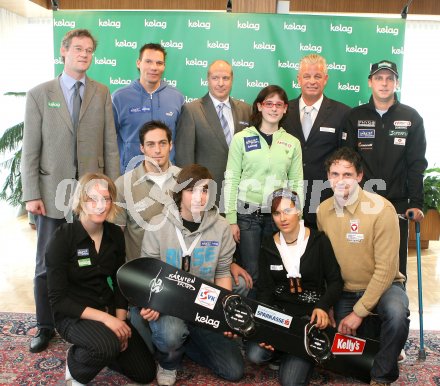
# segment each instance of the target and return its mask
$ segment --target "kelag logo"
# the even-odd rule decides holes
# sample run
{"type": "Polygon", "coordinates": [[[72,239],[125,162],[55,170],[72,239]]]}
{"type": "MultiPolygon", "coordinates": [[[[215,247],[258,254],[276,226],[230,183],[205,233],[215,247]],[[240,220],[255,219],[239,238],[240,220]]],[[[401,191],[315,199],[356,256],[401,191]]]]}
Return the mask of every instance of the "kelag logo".
{"type": "Polygon", "coordinates": [[[356,92],[356,93],[360,91],[360,86],[358,85],[352,85],[348,82],[345,84],[341,84],[339,81],[338,83],[338,87],[337,89],[341,91],[352,91],[356,92]]]}
{"type": "Polygon", "coordinates": [[[251,23],[248,21],[244,22],[240,22],[238,19],[237,24],[237,28],[240,29],[251,29],[257,31],[261,30],[260,29],[260,24],[258,23],[251,23]]]}
{"type": "Polygon", "coordinates": [[[307,28],[308,27],[304,24],[300,25],[302,24],[290,23],[284,22],[283,29],[286,30],[291,30],[303,32],[306,32],[307,28]]]}
{"type": "Polygon", "coordinates": [[[353,46],[348,46],[350,45],[346,44],[346,50],[344,50],[348,53],[360,53],[364,55],[367,55],[368,53],[368,48],[366,47],[358,47],[357,45],[353,46]]]}
{"type": "Polygon", "coordinates": [[[309,44],[306,45],[302,43],[301,42],[299,47],[300,51],[307,51],[314,52],[318,53],[318,54],[322,52],[322,46],[320,46],[309,44]]]}
{"type": "Polygon", "coordinates": [[[121,22],[119,21],[114,21],[109,19],[105,20],[101,20],[99,17],[98,22],[98,26],[101,27],[113,27],[119,29],[121,26],[121,22]]]}
{"type": "Polygon", "coordinates": [[[137,42],[135,41],[129,41],[125,40],[119,41],[115,38],[114,43],[115,41],[115,47],[126,47],[134,49],[138,48],[137,47],[137,42]]]}
{"type": "Polygon", "coordinates": [[[338,70],[342,72],[345,72],[346,70],[346,65],[344,64],[337,64],[334,62],[332,63],[327,64],[327,69],[330,70],[338,70]]]}
{"type": "Polygon", "coordinates": [[[214,42],[207,40],[207,48],[210,49],[222,49],[226,51],[230,50],[229,49],[229,43],[221,42],[218,41],[218,40],[214,42]]]}
{"type": "Polygon", "coordinates": [[[54,27],[68,27],[74,29],[76,24],[75,25],[75,21],[68,21],[64,19],[60,19],[62,20],[54,20],[54,27]]]}
{"type": "Polygon", "coordinates": [[[167,22],[165,21],[150,20],[144,19],[144,26],[150,28],[157,28],[166,29],[167,27],[167,22]]]}
{"type": "Polygon", "coordinates": [[[188,66],[194,66],[207,67],[208,63],[207,60],[200,60],[196,58],[192,59],[185,58],[185,65],[188,66]]]}
{"type": "Polygon", "coordinates": [[[103,58],[97,58],[95,55],[94,59],[94,63],[97,65],[110,65],[114,67],[117,65],[117,60],[115,59],[109,59],[105,57],[103,58]]]}
{"type": "Polygon", "coordinates": [[[180,50],[184,47],[184,46],[183,42],[176,42],[172,40],[166,41],[161,40],[160,43],[164,48],[176,48],[180,50]]]}
{"type": "Polygon", "coordinates": [[[273,52],[276,51],[276,45],[274,44],[265,43],[265,42],[258,43],[254,41],[253,44],[253,49],[256,50],[268,50],[273,52]]]}
{"type": "Polygon", "coordinates": [[[235,67],[245,67],[251,69],[253,69],[255,64],[253,61],[246,61],[242,59],[238,60],[236,59],[232,59],[232,66],[235,67]]]}
{"type": "Polygon", "coordinates": [[[350,26],[345,26],[341,24],[337,25],[333,25],[331,22],[330,27],[330,31],[333,32],[341,32],[349,34],[352,34],[352,27],[350,26]]]}
{"type": "Polygon", "coordinates": [[[209,22],[204,22],[199,20],[193,21],[188,19],[188,27],[191,28],[200,28],[208,30],[210,30],[211,26],[211,23],[209,22]]]}
{"type": "Polygon", "coordinates": [[[378,24],[376,27],[376,33],[379,34],[391,34],[395,36],[397,36],[399,33],[399,29],[390,27],[389,26],[381,27],[378,24]]]}
{"type": "Polygon", "coordinates": [[[280,60],[279,59],[277,64],[278,68],[287,68],[292,69],[299,70],[299,63],[293,62],[291,62],[288,60],[284,62],[283,62],[280,60]]]}

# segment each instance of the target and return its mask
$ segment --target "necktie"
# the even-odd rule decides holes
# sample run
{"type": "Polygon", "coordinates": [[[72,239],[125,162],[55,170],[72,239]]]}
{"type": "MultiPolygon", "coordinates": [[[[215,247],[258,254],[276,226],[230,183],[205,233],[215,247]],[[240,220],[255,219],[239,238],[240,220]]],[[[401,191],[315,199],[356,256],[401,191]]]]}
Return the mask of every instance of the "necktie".
{"type": "Polygon", "coordinates": [[[305,106],[304,109],[303,117],[302,122],[302,128],[304,135],[306,141],[309,135],[313,124],[312,120],[312,116],[311,114],[314,108],[313,106],[305,106]]]}
{"type": "Polygon", "coordinates": [[[228,145],[229,146],[232,139],[231,131],[230,131],[228,123],[225,116],[224,117],[223,110],[225,106],[225,104],[224,103],[220,103],[217,107],[217,113],[220,120],[221,125],[228,145]]]}
{"type": "Polygon", "coordinates": [[[76,133],[76,131],[78,124],[79,117],[82,99],[81,101],[80,90],[82,83],[83,82],[77,81],[74,86],[73,100],[72,117],[73,126],[76,133]]]}
{"type": "Polygon", "coordinates": [[[80,88],[83,82],[77,81],[74,86],[73,100],[72,117],[73,126],[74,132],[74,164],[76,168],[76,173],[78,177],[78,170],[77,149],[77,130],[78,124],[81,105],[82,100],[81,99],[80,92],[80,88]]]}

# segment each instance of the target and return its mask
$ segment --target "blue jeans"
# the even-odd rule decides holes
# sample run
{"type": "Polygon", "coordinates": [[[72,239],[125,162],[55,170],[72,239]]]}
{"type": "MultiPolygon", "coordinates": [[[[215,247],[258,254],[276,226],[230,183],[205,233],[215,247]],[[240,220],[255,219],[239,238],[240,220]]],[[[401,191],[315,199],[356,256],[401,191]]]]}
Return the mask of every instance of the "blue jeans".
{"type": "Polygon", "coordinates": [[[152,336],[152,340],[157,349],[156,357],[159,363],[164,369],[173,370],[178,368],[182,359],[184,353],[193,361],[211,370],[218,376],[229,381],[237,381],[242,378],[244,371],[244,362],[237,342],[218,333],[192,325],[178,318],[167,315],[161,315],[157,321],[150,321],[150,325],[152,336]]]}
{"type": "Polygon", "coordinates": [[[151,353],[154,353],[154,350],[152,341],[151,332],[148,321],[145,320],[140,314],[140,307],[130,306],[129,308],[130,322],[133,327],[137,330],[139,334],[142,338],[151,353]]]}
{"type": "MultiPolygon", "coordinates": [[[[380,383],[391,383],[397,380],[399,376],[399,371],[397,361],[399,355],[407,339],[409,331],[409,301],[402,283],[394,283],[381,297],[376,307],[373,311],[374,315],[366,317],[357,331],[358,335],[371,338],[379,339],[380,343],[380,349],[375,357],[373,367],[371,371],[371,378],[380,383]]],[[[353,307],[358,300],[363,296],[363,292],[344,292],[334,308],[336,321],[338,325],[342,319],[353,311],[353,307]]]]}
{"type": "Polygon", "coordinates": [[[271,215],[245,214],[237,214],[237,224],[240,229],[240,242],[238,246],[239,248],[241,265],[249,274],[253,279],[254,287],[249,293],[250,297],[256,297],[251,294],[255,292],[255,287],[258,277],[258,264],[261,242],[264,235],[271,235],[276,229],[273,223],[271,215]]]}
{"type": "MultiPolygon", "coordinates": [[[[314,368],[314,363],[287,353],[281,353],[281,360],[279,374],[279,380],[282,386],[293,386],[308,385],[314,368]]],[[[267,363],[271,360],[275,353],[260,347],[258,343],[249,341],[246,345],[246,355],[248,360],[259,365],[267,363]]]]}

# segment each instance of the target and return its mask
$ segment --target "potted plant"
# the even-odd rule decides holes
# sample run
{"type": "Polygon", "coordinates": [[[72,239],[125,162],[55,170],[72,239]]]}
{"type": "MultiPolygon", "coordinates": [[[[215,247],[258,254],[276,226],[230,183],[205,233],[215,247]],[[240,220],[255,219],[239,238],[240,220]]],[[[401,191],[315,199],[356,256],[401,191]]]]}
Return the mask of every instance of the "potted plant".
{"type": "MultiPolygon", "coordinates": [[[[425,215],[424,220],[420,223],[421,243],[421,248],[425,249],[429,247],[429,240],[439,240],[440,234],[440,168],[434,167],[435,168],[430,168],[425,171],[424,184],[424,202],[423,211],[425,215]]],[[[409,247],[415,247],[415,228],[413,223],[411,222],[410,226],[409,247]]]]}

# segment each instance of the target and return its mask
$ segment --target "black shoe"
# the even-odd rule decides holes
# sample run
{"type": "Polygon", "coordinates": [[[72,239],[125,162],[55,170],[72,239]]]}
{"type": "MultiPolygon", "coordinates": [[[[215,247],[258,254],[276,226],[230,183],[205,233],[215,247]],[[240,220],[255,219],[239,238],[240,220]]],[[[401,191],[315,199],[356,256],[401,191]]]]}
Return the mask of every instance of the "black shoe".
{"type": "Polygon", "coordinates": [[[50,340],[55,334],[55,333],[53,329],[43,328],[37,330],[37,332],[30,342],[30,352],[35,353],[36,353],[40,352],[44,350],[48,347],[50,340]]]}

